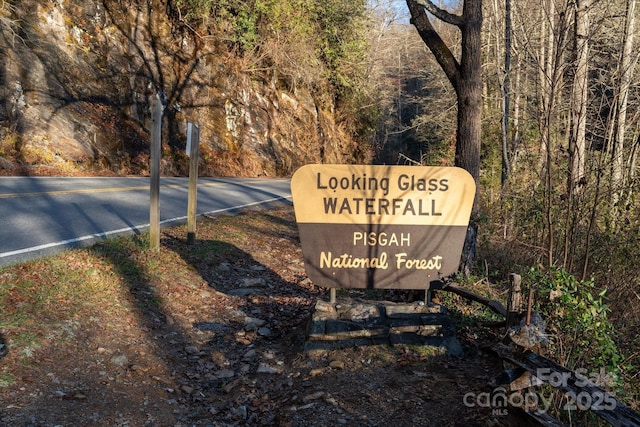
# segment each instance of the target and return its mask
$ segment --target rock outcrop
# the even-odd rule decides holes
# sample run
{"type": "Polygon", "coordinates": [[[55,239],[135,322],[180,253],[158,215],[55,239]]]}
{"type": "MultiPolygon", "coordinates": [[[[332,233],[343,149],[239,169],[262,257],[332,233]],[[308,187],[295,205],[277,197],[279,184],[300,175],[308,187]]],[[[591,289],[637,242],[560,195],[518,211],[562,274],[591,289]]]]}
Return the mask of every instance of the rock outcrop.
{"type": "Polygon", "coordinates": [[[309,89],[280,76],[275,69],[258,69],[232,53],[216,38],[199,34],[174,17],[164,1],[88,0],[64,0],[46,1],[26,0],[17,3],[3,22],[0,44],[4,52],[0,65],[0,122],[5,123],[0,138],[0,167],[5,173],[28,173],[31,168],[46,166],[62,173],[79,170],[120,174],[146,174],[148,169],[150,98],[160,95],[165,103],[163,137],[163,174],[184,174],[189,166],[184,152],[187,121],[200,126],[201,175],[288,176],[300,165],[308,163],[346,163],[364,160],[356,144],[336,121],[333,99],[329,90],[309,89]]]}

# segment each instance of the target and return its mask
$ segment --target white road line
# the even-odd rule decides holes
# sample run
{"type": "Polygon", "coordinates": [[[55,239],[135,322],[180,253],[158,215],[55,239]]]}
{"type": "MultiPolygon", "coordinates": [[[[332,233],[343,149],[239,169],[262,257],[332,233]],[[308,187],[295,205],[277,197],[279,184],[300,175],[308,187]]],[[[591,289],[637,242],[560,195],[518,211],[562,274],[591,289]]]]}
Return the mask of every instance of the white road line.
{"type": "MultiPolygon", "coordinates": [[[[93,239],[105,239],[109,236],[117,234],[149,228],[150,224],[146,224],[119,229],[105,232],[82,236],[77,238],[65,240],[7,252],[0,253],[0,259],[53,248],[72,244],[93,239]]],[[[219,209],[198,214],[197,216],[210,215],[216,214],[229,211],[258,205],[275,201],[292,199],[289,195],[265,200],[219,209]]],[[[175,217],[177,218],[166,219],[159,222],[162,224],[186,220],[187,216],[175,217]]]]}
{"type": "MultiPolygon", "coordinates": [[[[61,190],[55,190],[38,192],[24,193],[0,193],[0,199],[29,197],[52,196],[67,195],[89,193],[121,192],[147,190],[149,189],[149,185],[143,186],[112,187],[104,188],[91,188],[83,189],[61,190]]],[[[162,184],[161,188],[166,189],[187,188],[185,184],[162,184]]],[[[206,182],[198,185],[202,187],[221,186],[222,184],[218,182],[206,182]]]]}

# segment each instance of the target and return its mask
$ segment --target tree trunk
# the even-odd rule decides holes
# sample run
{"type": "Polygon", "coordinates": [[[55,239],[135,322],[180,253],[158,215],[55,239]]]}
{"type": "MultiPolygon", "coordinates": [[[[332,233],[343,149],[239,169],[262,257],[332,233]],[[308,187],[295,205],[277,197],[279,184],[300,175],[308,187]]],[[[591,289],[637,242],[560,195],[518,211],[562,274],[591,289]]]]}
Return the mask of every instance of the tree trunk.
{"type": "MultiPolygon", "coordinates": [[[[632,141],[631,152],[629,156],[628,165],[628,181],[631,182],[635,181],[637,162],[638,154],[640,142],[640,122],[636,127],[632,141]]],[[[629,204],[632,196],[633,196],[633,186],[629,186],[628,192],[626,198],[626,204],[629,204]]]]}
{"type": "Polygon", "coordinates": [[[476,195],[472,212],[472,220],[467,235],[470,245],[464,244],[462,270],[467,273],[474,258],[475,243],[477,228],[473,219],[479,211],[478,205],[480,162],[482,99],[482,82],[481,61],[482,53],[481,38],[482,16],[482,0],[465,0],[461,15],[455,15],[437,7],[429,0],[407,0],[412,22],[423,40],[434,56],[456,91],[458,108],[455,159],[455,165],[469,171],[476,183],[476,195]],[[457,26],[461,32],[461,58],[459,63],[433,26],[428,12],[444,22],[457,26]]]}
{"type": "MultiPolygon", "coordinates": [[[[456,152],[455,165],[465,169],[472,175],[478,187],[479,182],[480,168],[482,95],[481,48],[482,0],[468,0],[464,2],[463,15],[463,23],[460,27],[462,35],[462,48],[460,70],[460,78],[456,90],[458,101],[458,130],[456,142],[456,152]]],[[[477,212],[477,196],[474,205],[474,213],[477,212]]]]}
{"type": "Polygon", "coordinates": [[[549,147],[547,114],[552,84],[552,77],[551,72],[552,68],[553,48],[553,24],[551,18],[555,12],[554,2],[550,2],[547,6],[548,10],[543,7],[540,8],[541,21],[541,30],[538,61],[539,77],[539,91],[538,96],[539,100],[538,104],[539,108],[538,114],[538,118],[540,134],[540,140],[538,169],[541,173],[540,182],[543,178],[542,172],[545,168],[549,147]]]}
{"type": "Polygon", "coordinates": [[[503,189],[511,172],[511,168],[509,144],[510,108],[510,98],[511,94],[510,87],[511,57],[511,0],[505,0],[505,21],[504,36],[505,40],[504,53],[504,76],[500,79],[501,83],[502,107],[502,171],[501,184],[503,189]]]}
{"type": "Polygon", "coordinates": [[[586,123],[588,99],[589,39],[589,0],[575,0],[575,50],[576,60],[574,81],[572,89],[573,93],[572,100],[572,131],[569,140],[569,172],[567,193],[570,197],[582,187],[585,171],[586,135],[586,123]]]}
{"type": "MultiPolygon", "coordinates": [[[[478,185],[480,166],[481,124],[482,102],[481,49],[482,0],[468,0],[464,2],[462,16],[453,15],[437,7],[429,0],[419,2],[415,0],[407,0],[413,23],[425,43],[433,54],[455,89],[458,103],[456,145],[455,164],[469,172],[478,185]],[[462,36],[461,59],[459,63],[431,24],[430,18],[427,11],[439,18],[459,28],[462,36]]],[[[477,208],[477,200],[474,206],[474,213],[477,208]]]]}
{"type": "MultiPolygon", "coordinates": [[[[627,0],[627,10],[623,49],[620,60],[618,109],[617,112],[617,125],[612,154],[612,202],[615,207],[618,204],[621,194],[624,182],[623,161],[624,142],[627,125],[626,120],[628,97],[632,73],[635,63],[633,56],[636,0],[627,0]]],[[[614,219],[619,208],[614,208],[614,219]]]]}
{"type": "Polygon", "coordinates": [[[589,42],[589,0],[576,0],[574,4],[574,14],[575,18],[574,31],[575,72],[572,89],[570,125],[570,135],[568,139],[568,147],[569,163],[567,177],[567,192],[566,207],[563,266],[568,269],[570,251],[571,247],[572,234],[575,230],[574,199],[581,191],[585,184],[586,126],[588,98],[589,42]]]}

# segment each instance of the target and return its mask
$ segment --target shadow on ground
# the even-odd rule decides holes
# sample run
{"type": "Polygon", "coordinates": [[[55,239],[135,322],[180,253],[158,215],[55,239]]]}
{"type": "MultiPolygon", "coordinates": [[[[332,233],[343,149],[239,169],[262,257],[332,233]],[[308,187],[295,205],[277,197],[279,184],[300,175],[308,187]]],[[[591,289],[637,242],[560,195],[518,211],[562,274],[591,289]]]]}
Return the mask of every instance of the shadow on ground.
{"type": "Polygon", "coordinates": [[[478,416],[478,409],[463,406],[465,389],[481,391],[486,359],[479,358],[470,363],[460,359],[434,360],[405,347],[376,346],[358,347],[312,357],[304,351],[306,331],[317,298],[326,299],[326,292],[313,286],[306,277],[293,214],[289,209],[248,214],[242,221],[229,221],[227,217],[214,218],[215,227],[200,228],[194,245],[187,245],[184,226],[163,230],[160,252],[146,251],[145,235],[95,245],[90,251],[109,272],[119,292],[94,315],[77,319],[75,333],[42,349],[37,363],[23,369],[15,385],[0,391],[3,404],[0,426],[35,425],[135,426],[141,425],[284,426],[317,426],[338,425],[368,426],[453,425],[470,425],[478,416]],[[458,384],[471,381],[465,388],[458,384]]]}
{"type": "MultiPolygon", "coordinates": [[[[121,294],[111,303],[97,309],[104,313],[77,320],[73,330],[60,341],[58,335],[35,359],[38,364],[16,375],[17,383],[0,391],[4,397],[0,426],[25,425],[190,425],[218,423],[238,425],[273,425],[279,423],[279,403],[289,398],[288,385],[292,380],[281,374],[303,350],[306,325],[318,290],[299,284],[305,277],[296,238],[295,221],[265,214],[258,221],[242,229],[226,231],[226,238],[202,231],[193,245],[187,245],[184,226],[163,230],[161,250],[156,254],[146,249],[145,235],[100,243],[91,248],[91,255],[107,266],[121,294]]],[[[0,357],[6,348],[0,335],[0,357]]],[[[231,229],[236,225],[220,225],[231,229]]]]}
{"type": "Polygon", "coordinates": [[[4,338],[2,334],[0,334],[0,359],[1,359],[6,355],[8,351],[4,338]]]}

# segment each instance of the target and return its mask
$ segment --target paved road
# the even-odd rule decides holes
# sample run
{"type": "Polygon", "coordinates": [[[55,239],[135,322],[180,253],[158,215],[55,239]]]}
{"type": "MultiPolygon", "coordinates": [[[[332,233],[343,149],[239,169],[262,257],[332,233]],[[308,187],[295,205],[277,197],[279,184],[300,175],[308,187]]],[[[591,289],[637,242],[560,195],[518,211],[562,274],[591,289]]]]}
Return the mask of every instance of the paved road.
{"type": "MultiPolygon", "coordinates": [[[[114,235],[137,233],[149,228],[149,178],[70,178],[48,177],[0,177],[0,267],[79,246],[85,246],[114,235]]],[[[291,203],[290,179],[199,178],[198,183],[198,214],[214,214],[273,203],[291,203]]],[[[188,192],[188,178],[162,178],[160,193],[161,225],[186,223],[188,192]]]]}

